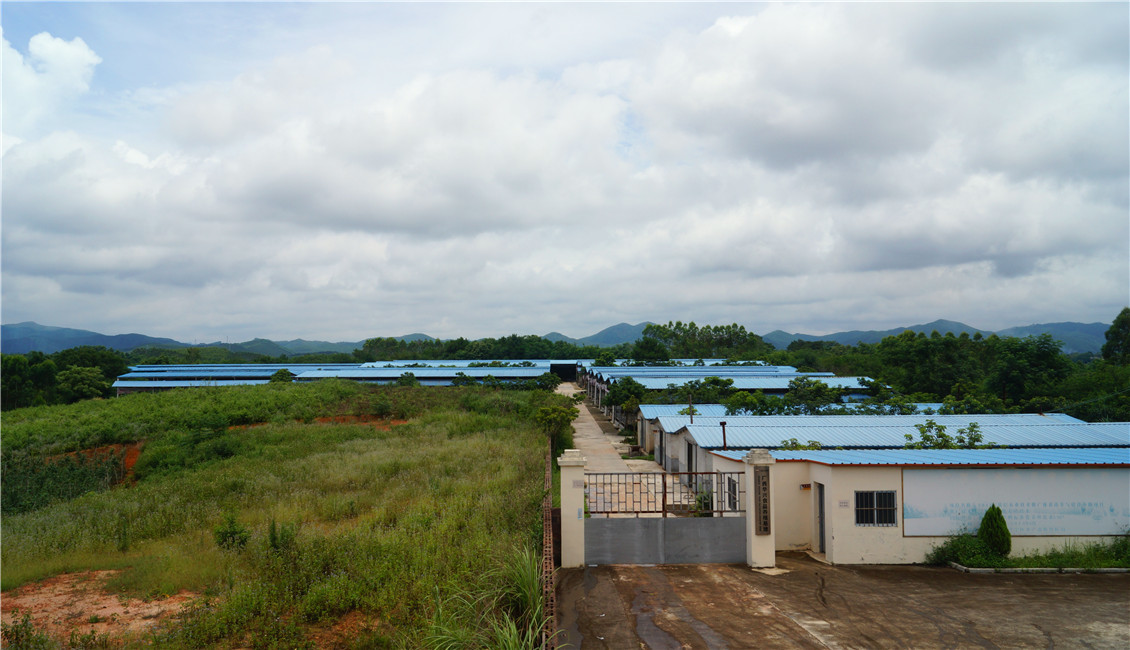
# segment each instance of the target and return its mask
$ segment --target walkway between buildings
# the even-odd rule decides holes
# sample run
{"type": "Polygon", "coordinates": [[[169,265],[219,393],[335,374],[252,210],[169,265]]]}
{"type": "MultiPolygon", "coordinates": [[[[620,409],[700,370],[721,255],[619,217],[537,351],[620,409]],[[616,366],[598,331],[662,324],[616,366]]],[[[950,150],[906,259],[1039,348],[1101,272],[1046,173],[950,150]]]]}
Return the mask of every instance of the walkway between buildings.
{"type": "MultiPolygon", "coordinates": [[[[587,461],[585,469],[586,474],[597,473],[622,473],[634,471],[627,465],[614,445],[622,437],[605,434],[585,403],[578,406],[579,414],[573,423],[574,433],[574,447],[580,450],[587,461]]],[[[567,382],[558,386],[557,392],[561,394],[572,395],[581,390],[575,383],[567,382]]]]}

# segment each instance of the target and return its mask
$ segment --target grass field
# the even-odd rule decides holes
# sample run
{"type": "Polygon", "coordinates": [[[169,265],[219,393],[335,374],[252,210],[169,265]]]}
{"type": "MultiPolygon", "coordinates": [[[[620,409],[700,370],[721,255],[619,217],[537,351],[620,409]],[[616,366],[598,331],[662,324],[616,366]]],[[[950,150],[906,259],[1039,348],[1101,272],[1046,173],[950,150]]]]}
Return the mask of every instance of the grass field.
{"type": "Polygon", "coordinates": [[[312,645],[310,631],[359,612],[370,622],[354,642],[357,647],[503,647],[520,637],[529,611],[513,604],[521,569],[540,542],[540,510],[546,441],[532,414],[559,398],[545,392],[492,391],[480,388],[393,388],[328,381],[314,384],[175,391],[5,413],[3,435],[5,469],[20,486],[21,473],[57,464],[57,455],[100,445],[144,442],[133,482],[103,489],[84,485],[75,497],[63,490],[47,504],[27,503],[21,511],[5,509],[1,557],[3,590],[59,573],[93,569],[121,569],[109,587],[124,594],[152,597],[188,590],[202,595],[180,620],[136,643],[180,647],[220,646],[297,647],[312,645]],[[331,417],[355,423],[322,422],[331,417]]]}

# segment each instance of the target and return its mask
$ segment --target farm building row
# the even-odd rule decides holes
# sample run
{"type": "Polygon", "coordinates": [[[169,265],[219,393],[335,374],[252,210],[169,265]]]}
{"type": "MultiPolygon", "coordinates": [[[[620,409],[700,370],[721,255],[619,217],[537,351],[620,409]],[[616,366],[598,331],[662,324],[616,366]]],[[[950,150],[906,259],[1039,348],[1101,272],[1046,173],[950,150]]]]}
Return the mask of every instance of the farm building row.
{"type": "MultiPolygon", "coordinates": [[[[752,463],[770,466],[773,549],[780,550],[808,549],[837,564],[920,563],[931,548],[953,533],[975,530],[986,508],[994,503],[1002,508],[1019,553],[1126,534],[1130,527],[1130,423],[1087,423],[1063,414],[729,416],[722,405],[696,405],[696,416],[679,415],[677,405],[642,405],[638,411],[639,439],[668,473],[706,472],[725,477],[747,477],[752,463]],[[927,418],[953,435],[975,422],[985,443],[1000,445],[991,449],[906,449],[908,435],[916,441],[927,418]],[[815,449],[787,449],[797,445],[819,447],[815,449]]],[[[730,489],[745,492],[748,481],[734,479],[730,489]]],[[[736,501],[737,495],[719,494],[715,498],[736,501]]]]}
{"type": "Polygon", "coordinates": [[[405,360],[357,364],[185,364],[131,366],[129,372],[119,376],[113,385],[119,395],[135,392],[199,387],[266,384],[277,371],[286,370],[294,375],[294,381],[311,381],[328,378],[336,378],[380,384],[394,383],[407,373],[411,373],[420,385],[445,386],[467,379],[481,381],[490,377],[499,381],[517,381],[534,379],[545,373],[552,373],[567,381],[576,377],[577,364],[575,360],[490,361],[444,360],[405,360]]]}

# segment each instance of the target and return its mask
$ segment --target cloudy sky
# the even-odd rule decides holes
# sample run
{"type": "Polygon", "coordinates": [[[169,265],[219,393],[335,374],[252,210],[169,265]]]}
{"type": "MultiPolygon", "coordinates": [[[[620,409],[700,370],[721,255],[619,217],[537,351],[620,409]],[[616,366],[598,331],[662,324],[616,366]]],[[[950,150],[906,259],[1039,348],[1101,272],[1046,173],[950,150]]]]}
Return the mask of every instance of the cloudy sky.
{"type": "Polygon", "coordinates": [[[947,318],[985,329],[1058,321],[1109,322],[1130,299],[1130,16],[1127,4],[273,4],[3,3],[2,320],[201,341],[251,338],[348,340],[422,332],[441,337],[563,333],[580,338],[618,322],[681,320],[818,334],[848,329],[881,329],[947,318]]]}

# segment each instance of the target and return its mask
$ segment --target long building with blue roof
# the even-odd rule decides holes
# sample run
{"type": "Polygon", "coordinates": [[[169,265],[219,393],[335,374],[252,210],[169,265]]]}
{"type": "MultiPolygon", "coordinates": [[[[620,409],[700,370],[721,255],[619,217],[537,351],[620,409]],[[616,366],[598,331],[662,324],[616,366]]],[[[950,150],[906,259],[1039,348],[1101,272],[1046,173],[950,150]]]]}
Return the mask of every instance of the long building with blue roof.
{"type": "MultiPolygon", "coordinates": [[[[1130,530],[1130,446],[1103,447],[956,449],[874,449],[764,450],[712,449],[713,470],[723,476],[745,473],[747,485],[755,463],[768,468],[772,544],[776,550],[806,550],[833,564],[901,564],[922,562],[930,550],[955,534],[976,532],[985,511],[993,504],[1000,508],[1011,533],[1013,555],[1121,538],[1130,530]]],[[[1048,425],[1047,430],[1064,426],[1130,429],[1130,423],[1084,424],[1048,425]]],[[[1125,441],[1125,432],[1113,436],[1125,441]]]]}
{"type": "Polygon", "coordinates": [[[201,364],[135,365],[117,378],[113,385],[119,395],[137,392],[186,388],[265,384],[278,370],[286,370],[294,375],[294,381],[310,381],[333,378],[380,384],[394,383],[406,373],[411,373],[421,385],[448,386],[466,379],[481,381],[489,377],[502,382],[530,380],[552,371],[565,381],[576,371],[575,360],[408,360],[364,363],[334,363],[312,364],[294,363],[272,364],[201,364]]]}
{"type": "MultiPolygon", "coordinates": [[[[744,418],[698,418],[695,424],[688,423],[667,434],[656,448],[657,459],[670,471],[713,471],[711,450],[776,449],[794,441],[801,446],[817,442],[822,448],[880,450],[903,449],[908,442],[907,435],[913,440],[920,438],[917,426],[930,419],[947,427],[947,433],[957,435],[959,429],[977,422],[984,443],[1016,449],[1106,447],[1130,448],[1130,423],[1089,423],[1033,414],[1019,415],[914,416],[752,416],[744,418]]],[[[675,426],[683,421],[660,418],[662,427],[675,426]]]]}

